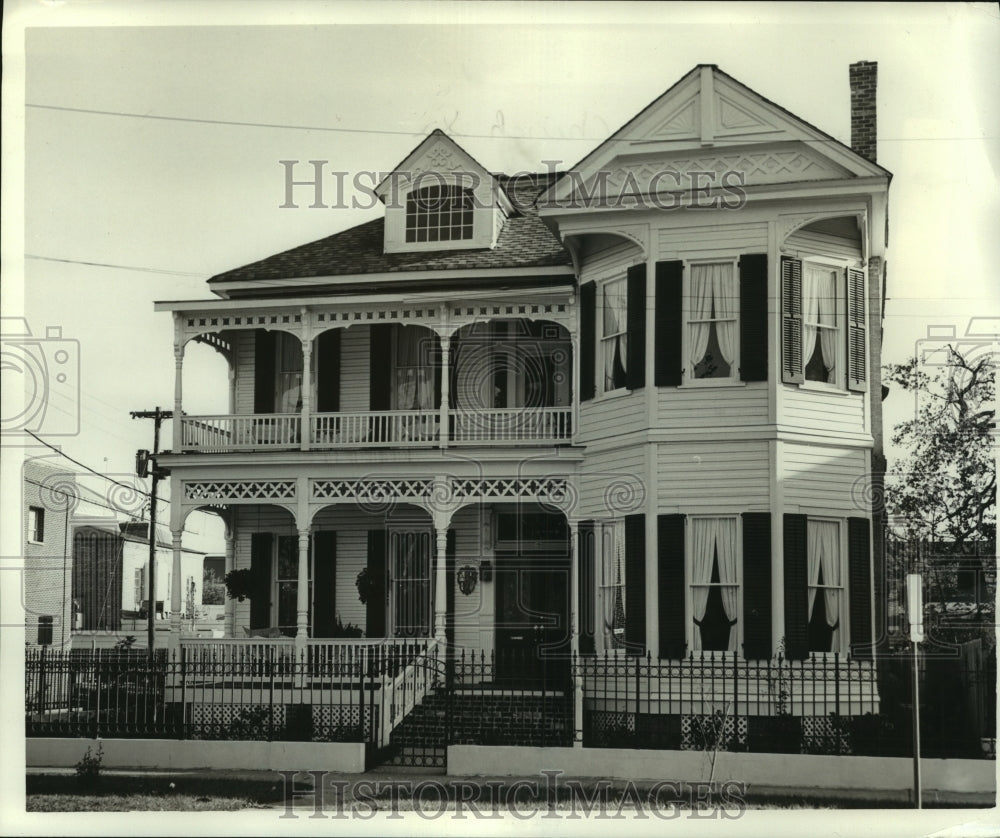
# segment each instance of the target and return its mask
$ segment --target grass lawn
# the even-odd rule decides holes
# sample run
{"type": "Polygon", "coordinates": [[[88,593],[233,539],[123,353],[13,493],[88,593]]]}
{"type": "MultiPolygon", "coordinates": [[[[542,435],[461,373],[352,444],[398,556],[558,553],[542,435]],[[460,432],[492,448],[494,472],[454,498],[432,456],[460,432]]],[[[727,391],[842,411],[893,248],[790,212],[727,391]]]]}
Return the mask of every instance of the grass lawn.
{"type": "Polygon", "coordinates": [[[75,775],[45,774],[26,776],[26,809],[30,812],[121,811],[226,811],[270,807],[284,802],[281,782],[266,780],[190,777],[182,775],[103,775],[94,787],[82,787],[75,775]]]}

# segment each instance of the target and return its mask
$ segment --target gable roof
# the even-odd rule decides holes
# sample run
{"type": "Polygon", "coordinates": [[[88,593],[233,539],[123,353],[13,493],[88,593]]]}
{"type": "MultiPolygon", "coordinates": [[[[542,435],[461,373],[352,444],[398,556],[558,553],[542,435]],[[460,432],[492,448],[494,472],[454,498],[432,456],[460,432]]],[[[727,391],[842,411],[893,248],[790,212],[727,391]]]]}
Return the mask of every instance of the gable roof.
{"type": "Polygon", "coordinates": [[[828,177],[840,172],[847,176],[892,176],[889,171],[859,154],[847,145],[753,90],[713,64],[698,64],[571,168],[579,176],[552,183],[538,198],[541,205],[567,197],[574,185],[584,181],[616,158],[648,156],[652,153],[698,152],[723,154],[729,150],[759,144],[797,143],[810,149],[815,158],[812,164],[825,160],[828,177]]]}
{"type": "Polygon", "coordinates": [[[520,175],[515,178],[500,174],[495,176],[521,212],[506,219],[494,248],[384,253],[384,218],[374,219],[343,231],[216,275],[207,281],[212,285],[239,281],[268,280],[435,270],[524,268],[572,265],[570,255],[559,240],[538,217],[534,202],[540,190],[549,184],[550,175],[520,175]]]}

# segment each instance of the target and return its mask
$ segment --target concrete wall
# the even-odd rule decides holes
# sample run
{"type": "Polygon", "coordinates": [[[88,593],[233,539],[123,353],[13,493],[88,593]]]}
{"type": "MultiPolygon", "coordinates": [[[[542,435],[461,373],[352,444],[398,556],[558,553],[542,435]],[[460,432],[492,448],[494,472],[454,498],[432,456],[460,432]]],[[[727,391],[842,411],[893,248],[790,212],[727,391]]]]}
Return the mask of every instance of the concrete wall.
{"type": "Polygon", "coordinates": [[[74,767],[90,746],[95,752],[99,743],[103,749],[103,767],[108,768],[255,770],[301,770],[324,769],[329,771],[358,773],[365,771],[365,747],[363,743],[342,743],[176,740],[48,738],[27,738],[26,743],[26,767],[74,767]]]}
{"type": "MultiPolygon", "coordinates": [[[[477,775],[486,770],[492,776],[515,775],[537,775],[540,770],[562,770],[566,776],[648,779],[673,779],[689,782],[708,781],[712,767],[712,756],[709,752],[579,748],[542,748],[483,746],[449,746],[448,751],[448,773],[452,775],[477,775]]],[[[756,786],[802,792],[812,790],[863,790],[877,797],[881,793],[905,793],[913,787],[912,760],[905,758],[734,753],[718,752],[713,778],[715,782],[737,781],[756,786]]],[[[996,763],[989,760],[955,760],[925,759],[921,762],[924,793],[975,793],[996,795],[996,763]]]]}

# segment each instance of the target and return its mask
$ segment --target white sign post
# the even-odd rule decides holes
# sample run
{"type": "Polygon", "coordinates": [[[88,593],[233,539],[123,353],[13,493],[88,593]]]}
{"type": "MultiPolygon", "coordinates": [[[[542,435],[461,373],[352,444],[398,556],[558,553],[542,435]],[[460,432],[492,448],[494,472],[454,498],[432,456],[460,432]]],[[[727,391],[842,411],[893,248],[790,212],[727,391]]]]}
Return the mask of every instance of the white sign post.
{"type": "Polygon", "coordinates": [[[919,696],[919,643],[924,640],[923,622],[922,579],[921,574],[913,573],[906,576],[907,612],[912,648],[912,709],[914,796],[915,808],[922,808],[920,757],[919,696]]]}

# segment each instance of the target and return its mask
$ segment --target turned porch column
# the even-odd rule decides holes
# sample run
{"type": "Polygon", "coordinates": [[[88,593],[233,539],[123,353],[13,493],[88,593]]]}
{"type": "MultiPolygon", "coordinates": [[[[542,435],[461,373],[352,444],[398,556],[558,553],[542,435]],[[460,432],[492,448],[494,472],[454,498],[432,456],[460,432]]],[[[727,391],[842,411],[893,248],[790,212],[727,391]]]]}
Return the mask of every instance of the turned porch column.
{"type": "Polygon", "coordinates": [[[448,532],[451,520],[451,513],[439,513],[434,514],[436,542],[435,581],[434,610],[434,639],[443,645],[446,641],[447,597],[447,548],[448,532]]]}
{"type": "Polygon", "coordinates": [[[174,403],[172,427],[172,451],[177,452],[182,451],[182,380],[183,372],[184,344],[177,342],[174,347],[175,369],[174,403]]]}
{"type": "Polygon", "coordinates": [[[308,309],[302,309],[303,331],[300,337],[303,360],[302,382],[300,387],[301,401],[300,430],[301,450],[309,450],[311,441],[312,383],[312,332],[309,321],[309,313],[308,309]]]}
{"type": "MultiPolygon", "coordinates": [[[[225,539],[225,573],[227,574],[235,569],[235,537],[232,526],[230,523],[226,528],[225,539]]],[[[236,628],[235,621],[235,610],[233,600],[225,595],[224,604],[224,619],[225,631],[228,636],[234,637],[236,628]]]]}
{"type": "Polygon", "coordinates": [[[296,632],[296,641],[303,641],[309,637],[309,559],[310,528],[298,529],[298,557],[297,598],[296,611],[297,615],[296,632]]]}
{"type": "MultiPolygon", "coordinates": [[[[182,568],[182,530],[172,530],[172,550],[171,607],[170,629],[172,645],[179,645],[182,620],[182,605],[183,601],[182,592],[183,587],[182,568]]],[[[155,539],[156,533],[151,531],[150,538],[155,539]]],[[[155,609],[155,603],[151,603],[151,608],[155,609]]]]}
{"type": "Polygon", "coordinates": [[[570,599],[569,606],[571,671],[573,683],[574,708],[573,747],[582,747],[583,713],[583,681],[579,674],[579,647],[580,623],[579,602],[580,598],[579,545],[579,522],[574,519],[568,519],[570,547],[570,599]]]}
{"type": "Polygon", "coordinates": [[[441,385],[440,389],[441,397],[439,420],[439,439],[441,448],[447,448],[449,439],[450,359],[450,336],[442,335],[440,339],[441,347],[441,385]]]}

